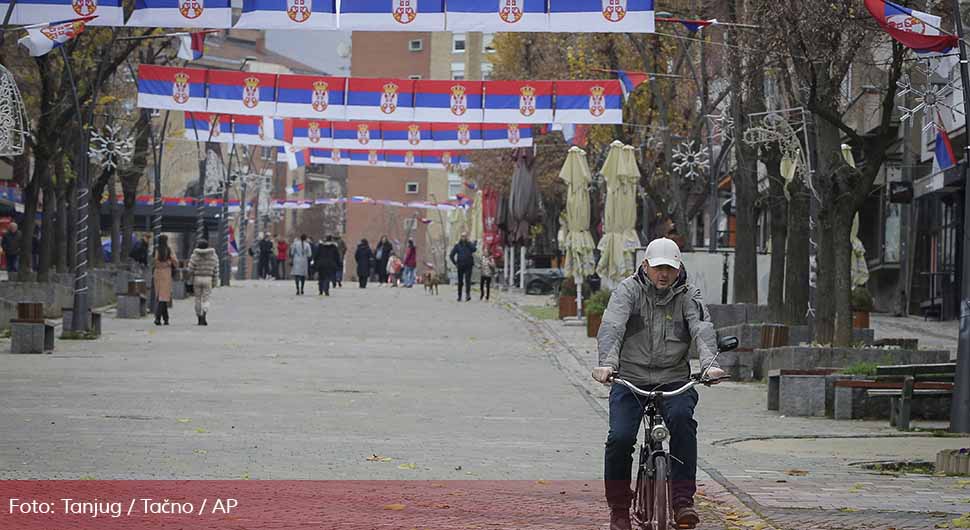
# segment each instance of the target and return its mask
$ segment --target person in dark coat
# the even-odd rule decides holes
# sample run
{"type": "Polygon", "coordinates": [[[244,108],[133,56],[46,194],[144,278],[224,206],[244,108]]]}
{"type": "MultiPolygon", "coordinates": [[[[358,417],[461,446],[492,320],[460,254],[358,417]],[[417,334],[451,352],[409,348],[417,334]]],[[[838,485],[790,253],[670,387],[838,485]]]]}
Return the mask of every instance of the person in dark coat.
{"type": "Polygon", "coordinates": [[[335,277],[335,281],[336,287],[342,287],[342,283],[344,271],[344,263],[345,257],[347,250],[347,246],[342,237],[336,240],[339,252],[340,260],[337,271],[335,277]]]}
{"type": "Polygon", "coordinates": [[[464,286],[465,291],[465,301],[470,301],[471,276],[474,265],[474,254],[476,251],[476,245],[468,240],[468,233],[462,233],[460,240],[453,248],[449,256],[452,263],[456,266],[458,273],[458,302],[462,301],[461,294],[464,286]]]}
{"type": "Polygon", "coordinates": [[[271,263],[270,258],[274,253],[273,246],[273,242],[270,238],[270,234],[266,233],[263,238],[258,244],[258,249],[259,253],[258,260],[258,276],[260,279],[264,279],[271,274],[271,263]]]}
{"type": "Polygon", "coordinates": [[[8,226],[8,230],[2,235],[2,249],[6,258],[7,271],[11,273],[19,272],[20,234],[16,223],[12,222],[8,226]]]}
{"type": "Polygon", "coordinates": [[[340,258],[338,246],[334,240],[333,236],[327,235],[325,241],[318,246],[314,259],[314,266],[318,273],[319,294],[324,294],[330,296],[329,291],[338,267],[340,258]]]}
{"type": "Polygon", "coordinates": [[[357,274],[360,288],[366,288],[367,282],[371,272],[371,262],[374,258],[373,253],[370,248],[367,239],[362,239],[358,245],[355,254],[355,258],[357,265],[357,274]]]}
{"type": "Polygon", "coordinates": [[[378,283],[383,284],[387,283],[388,274],[386,269],[393,247],[386,236],[382,236],[373,252],[376,262],[375,267],[378,277],[378,283]]]}

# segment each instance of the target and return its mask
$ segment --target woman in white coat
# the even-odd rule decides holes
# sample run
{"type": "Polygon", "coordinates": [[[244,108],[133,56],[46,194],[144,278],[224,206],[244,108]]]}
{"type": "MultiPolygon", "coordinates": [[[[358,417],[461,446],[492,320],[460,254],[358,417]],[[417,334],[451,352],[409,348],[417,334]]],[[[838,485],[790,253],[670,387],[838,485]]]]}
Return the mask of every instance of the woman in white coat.
{"type": "Polygon", "coordinates": [[[307,234],[302,234],[299,240],[294,242],[291,246],[289,253],[292,260],[291,273],[295,281],[297,290],[296,294],[300,295],[304,294],[304,287],[310,264],[310,260],[312,256],[312,248],[310,244],[307,240],[307,234]]]}

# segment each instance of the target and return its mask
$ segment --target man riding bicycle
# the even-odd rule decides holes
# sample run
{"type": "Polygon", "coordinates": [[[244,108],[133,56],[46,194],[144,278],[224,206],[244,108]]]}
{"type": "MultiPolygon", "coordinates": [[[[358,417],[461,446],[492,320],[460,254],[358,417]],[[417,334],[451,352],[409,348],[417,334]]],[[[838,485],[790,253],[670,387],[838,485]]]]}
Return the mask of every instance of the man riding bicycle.
{"type": "MultiPolygon", "coordinates": [[[[671,391],[689,381],[691,373],[688,356],[691,344],[695,344],[703,369],[713,364],[717,348],[714,328],[699,289],[688,284],[683,270],[679,246],[669,238],[653,240],[647,247],[644,263],[633,275],[622,281],[612,294],[597,337],[599,362],[591,376],[600,383],[608,385],[613,374],[643,389],[671,391]]],[[[605,450],[605,491],[610,510],[610,530],[630,530],[631,478],[632,458],[644,410],[639,398],[625,386],[613,385],[610,392],[610,427],[605,450]]],[[[697,425],[692,415],[699,396],[693,388],[683,394],[663,401],[661,414],[670,432],[671,472],[671,499],[677,525],[682,528],[694,528],[700,519],[693,505],[693,497],[696,491],[697,425]]],[[[708,370],[707,378],[716,381],[725,373],[715,365],[708,370]]]]}

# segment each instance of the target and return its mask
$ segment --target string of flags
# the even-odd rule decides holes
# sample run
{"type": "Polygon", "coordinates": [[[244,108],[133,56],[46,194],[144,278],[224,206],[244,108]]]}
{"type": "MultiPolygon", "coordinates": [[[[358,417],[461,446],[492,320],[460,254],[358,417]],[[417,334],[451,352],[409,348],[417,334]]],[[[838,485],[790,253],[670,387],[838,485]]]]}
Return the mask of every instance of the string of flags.
{"type": "Polygon", "coordinates": [[[84,17],[39,24],[24,27],[28,35],[18,40],[18,44],[26,48],[30,56],[36,57],[45,55],[51,51],[64,45],[84,31],[86,25],[98,17],[95,16],[86,16],[84,17]]]}
{"type": "Polygon", "coordinates": [[[865,0],[865,6],[879,25],[895,40],[919,53],[939,52],[944,54],[958,45],[958,36],[941,31],[941,17],[899,5],[887,0],[865,0]]]}
{"type": "Polygon", "coordinates": [[[466,153],[442,150],[428,151],[381,150],[375,149],[368,150],[326,149],[305,149],[292,147],[278,147],[278,161],[288,163],[289,170],[295,170],[306,165],[300,160],[305,160],[310,164],[381,167],[391,167],[417,169],[442,169],[447,170],[467,168],[470,164],[466,153]],[[296,165],[292,162],[296,158],[296,165]]]}
{"type": "MultiPolygon", "coordinates": [[[[17,25],[66,19],[76,15],[99,15],[98,25],[106,26],[241,29],[352,30],[375,31],[516,31],[601,33],[605,32],[654,33],[654,0],[421,0],[345,0],[339,3],[335,0],[243,0],[241,14],[234,25],[231,0],[136,0],[130,17],[125,21],[122,0],[17,0],[9,23],[17,25]]],[[[11,0],[2,0],[0,4],[0,16],[8,10],[11,0]]]]}
{"type": "MultiPolygon", "coordinates": [[[[449,211],[458,208],[467,208],[472,204],[464,195],[455,201],[445,202],[417,201],[398,201],[382,199],[376,199],[365,196],[353,196],[340,198],[293,199],[270,199],[269,206],[273,209],[306,209],[314,206],[327,205],[353,204],[358,205],[374,205],[392,207],[416,209],[431,209],[449,211]]],[[[162,197],[163,206],[176,207],[197,208],[200,199],[189,197],[162,197]]],[[[0,187],[0,197],[20,204],[22,198],[18,189],[14,188],[0,187]]],[[[150,195],[137,195],[135,202],[135,206],[154,206],[154,197],[150,195]]],[[[224,205],[222,198],[204,198],[204,206],[210,208],[220,208],[224,205]]],[[[237,199],[229,199],[227,208],[230,213],[235,213],[241,211],[241,201],[237,199]]],[[[116,204],[123,204],[123,195],[116,195],[116,204]]],[[[247,209],[252,209],[256,204],[252,201],[247,201],[246,205],[247,209]]],[[[104,201],[109,202],[110,198],[104,201]]]]}
{"type": "Polygon", "coordinates": [[[649,77],[645,74],[625,73],[626,79],[588,80],[533,81],[519,80],[504,81],[426,80],[316,76],[197,69],[141,64],[138,70],[138,106],[142,108],[255,116],[271,116],[320,120],[352,120],[413,123],[428,122],[463,124],[545,124],[557,122],[583,124],[621,124],[624,91],[630,92],[649,77]]]}

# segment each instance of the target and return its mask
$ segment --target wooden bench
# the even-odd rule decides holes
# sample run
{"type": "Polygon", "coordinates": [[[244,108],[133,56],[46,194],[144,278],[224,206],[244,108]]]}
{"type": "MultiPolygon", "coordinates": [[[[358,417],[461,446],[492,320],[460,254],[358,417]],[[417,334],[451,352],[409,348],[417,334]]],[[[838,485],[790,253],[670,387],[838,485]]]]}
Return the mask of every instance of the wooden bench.
{"type": "Polygon", "coordinates": [[[956,367],[956,363],[938,363],[934,364],[922,364],[877,366],[875,380],[879,386],[868,389],[868,395],[876,397],[888,396],[891,400],[890,417],[890,424],[902,431],[910,431],[912,400],[917,398],[952,395],[956,367]]]}

